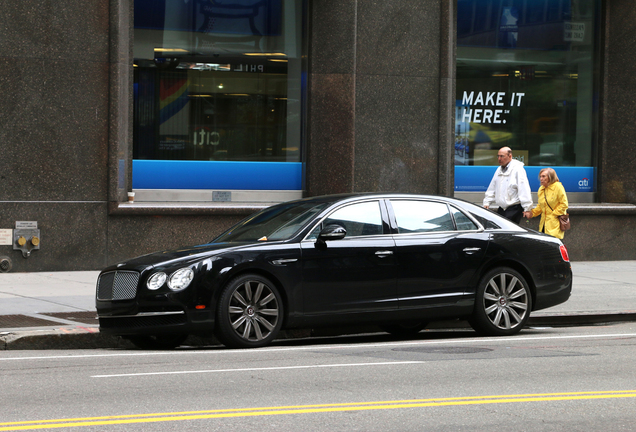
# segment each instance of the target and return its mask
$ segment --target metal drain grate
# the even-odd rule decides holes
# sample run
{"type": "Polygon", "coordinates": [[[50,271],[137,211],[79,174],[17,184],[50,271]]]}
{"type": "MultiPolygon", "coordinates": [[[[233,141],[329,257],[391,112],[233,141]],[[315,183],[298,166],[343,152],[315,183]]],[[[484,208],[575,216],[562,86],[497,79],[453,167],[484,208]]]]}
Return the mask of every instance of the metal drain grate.
{"type": "Polygon", "coordinates": [[[80,322],[81,323],[97,325],[98,324],[97,315],[95,311],[91,312],[83,311],[78,312],[71,312],[49,313],[43,313],[40,315],[44,315],[67,320],[80,322]]]}
{"type": "Polygon", "coordinates": [[[61,324],[59,322],[51,321],[43,319],[22,315],[0,315],[0,328],[10,328],[29,327],[52,326],[58,326],[61,324]]]}

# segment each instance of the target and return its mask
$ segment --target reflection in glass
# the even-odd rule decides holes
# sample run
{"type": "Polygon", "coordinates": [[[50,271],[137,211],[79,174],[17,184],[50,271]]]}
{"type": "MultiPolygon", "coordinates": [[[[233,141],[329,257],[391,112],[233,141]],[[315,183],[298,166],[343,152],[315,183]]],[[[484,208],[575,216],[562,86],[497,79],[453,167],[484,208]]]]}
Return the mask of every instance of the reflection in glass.
{"type": "Polygon", "coordinates": [[[458,231],[478,230],[478,228],[470,218],[469,218],[463,213],[457,209],[452,208],[452,212],[455,223],[458,231]]]}
{"type": "Polygon", "coordinates": [[[392,200],[391,202],[395,215],[398,226],[398,230],[399,234],[418,233],[441,231],[454,231],[455,229],[450,213],[446,204],[434,202],[398,200],[392,200]]]}
{"type": "Polygon", "coordinates": [[[238,0],[230,2],[203,0],[135,0],[134,143],[133,158],[138,159],[176,160],[297,162],[301,161],[301,100],[302,2],[279,0],[238,0]]]}
{"type": "Polygon", "coordinates": [[[347,230],[346,238],[352,237],[383,234],[383,229],[382,218],[378,200],[345,206],[335,211],[322,221],[312,232],[308,238],[315,239],[323,228],[331,224],[337,224],[342,226],[347,230]]]}
{"type": "Polygon", "coordinates": [[[213,242],[239,242],[285,240],[290,238],[317,214],[325,208],[327,204],[310,202],[305,203],[289,202],[270,207],[244,220],[216,238],[213,242]]]}
{"type": "Polygon", "coordinates": [[[599,72],[598,28],[600,0],[458,0],[458,29],[455,160],[455,165],[497,165],[496,151],[503,146],[511,146],[514,155],[527,165],[546,166],[593,166],[596,138],[597,99],[599,72]]]}

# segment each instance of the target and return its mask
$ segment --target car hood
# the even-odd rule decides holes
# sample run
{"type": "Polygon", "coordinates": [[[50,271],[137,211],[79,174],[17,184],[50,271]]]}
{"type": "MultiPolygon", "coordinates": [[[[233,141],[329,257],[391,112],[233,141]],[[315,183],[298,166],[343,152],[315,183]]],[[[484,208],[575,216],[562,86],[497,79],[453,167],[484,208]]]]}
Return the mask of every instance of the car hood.
{"type": "Polygon", "coordinates": [[[153,267],[175,265],[180,262],[187,263],[196,261],[210,257],[218,254],[241,249],[252,246],[258,246],[258,244],[250,243],[211,243],[202,245],[189,247],[178,249],[155,252],[130,259],[108,267],[102,271],[118,269],[122,270],[127,269],[141,270],[153,267]]]}

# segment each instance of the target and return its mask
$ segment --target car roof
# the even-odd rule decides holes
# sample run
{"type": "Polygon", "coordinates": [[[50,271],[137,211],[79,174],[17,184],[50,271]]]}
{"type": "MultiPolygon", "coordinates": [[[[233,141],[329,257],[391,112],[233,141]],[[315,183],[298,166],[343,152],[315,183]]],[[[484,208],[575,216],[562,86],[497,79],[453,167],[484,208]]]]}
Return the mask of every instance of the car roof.
{"type": "Polygon", "coordinates": [[[462,199],[437,195],[414,194],[404,193],[368,192],[364,193],[348,193],[318,196],[301,199],[293,202],[305,202],[326,203],[330,204],[329,207],[362,199],[402,199],[434,200],[452,204],[465,210],[476,216],[482,217],[490,220],[496,223],[502,230],[523,231],[527,231],[526,229],[502,217],[492,210],[488,210],[474,203],[462,199]]]}

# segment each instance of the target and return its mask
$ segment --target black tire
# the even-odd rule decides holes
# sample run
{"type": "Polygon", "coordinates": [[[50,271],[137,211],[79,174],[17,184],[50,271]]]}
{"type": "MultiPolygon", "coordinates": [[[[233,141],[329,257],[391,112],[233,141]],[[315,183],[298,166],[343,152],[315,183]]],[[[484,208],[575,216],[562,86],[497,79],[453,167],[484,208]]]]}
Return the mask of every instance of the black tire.
{"type": "Polygon", "coordinates": [[[380,329],[386,332],[398,337],[409,337],[417,334],[427,326],[429,322],[417,321],[406,321],[397,323],[380,325],[380,329]]]}
{"type": "Polygon", "coordinates": [[[162,334],[160,335],[152,335],[128,336],[127,339],[129,340],[138,348],[146,350],[166,350],[173,349],[181,345],[186,339],[188,335],[180,334],[162,334]]]}
{"type": "Polygon", "coordinates": [[[504,336],[516,334],[524,327],[530,315],[532,307],[532,298],[528,283],[521,274],[511,268],[501,267],[489,271],[481,280],[477,289],[473,315],[469,321],[472,327],[480,334],[491,336],[504,336]]]}
{"type": "Polygon", "coordinates": [[[224,288],[219,300],[216,318],[216,337],[225,345],[232,348],[250,348],[266,346],[276,337],[282,325],[283,317],[283,305],[281,296],[273,283],[262,276],[251,274],[247,274],[234,279],[224,288]]]}

